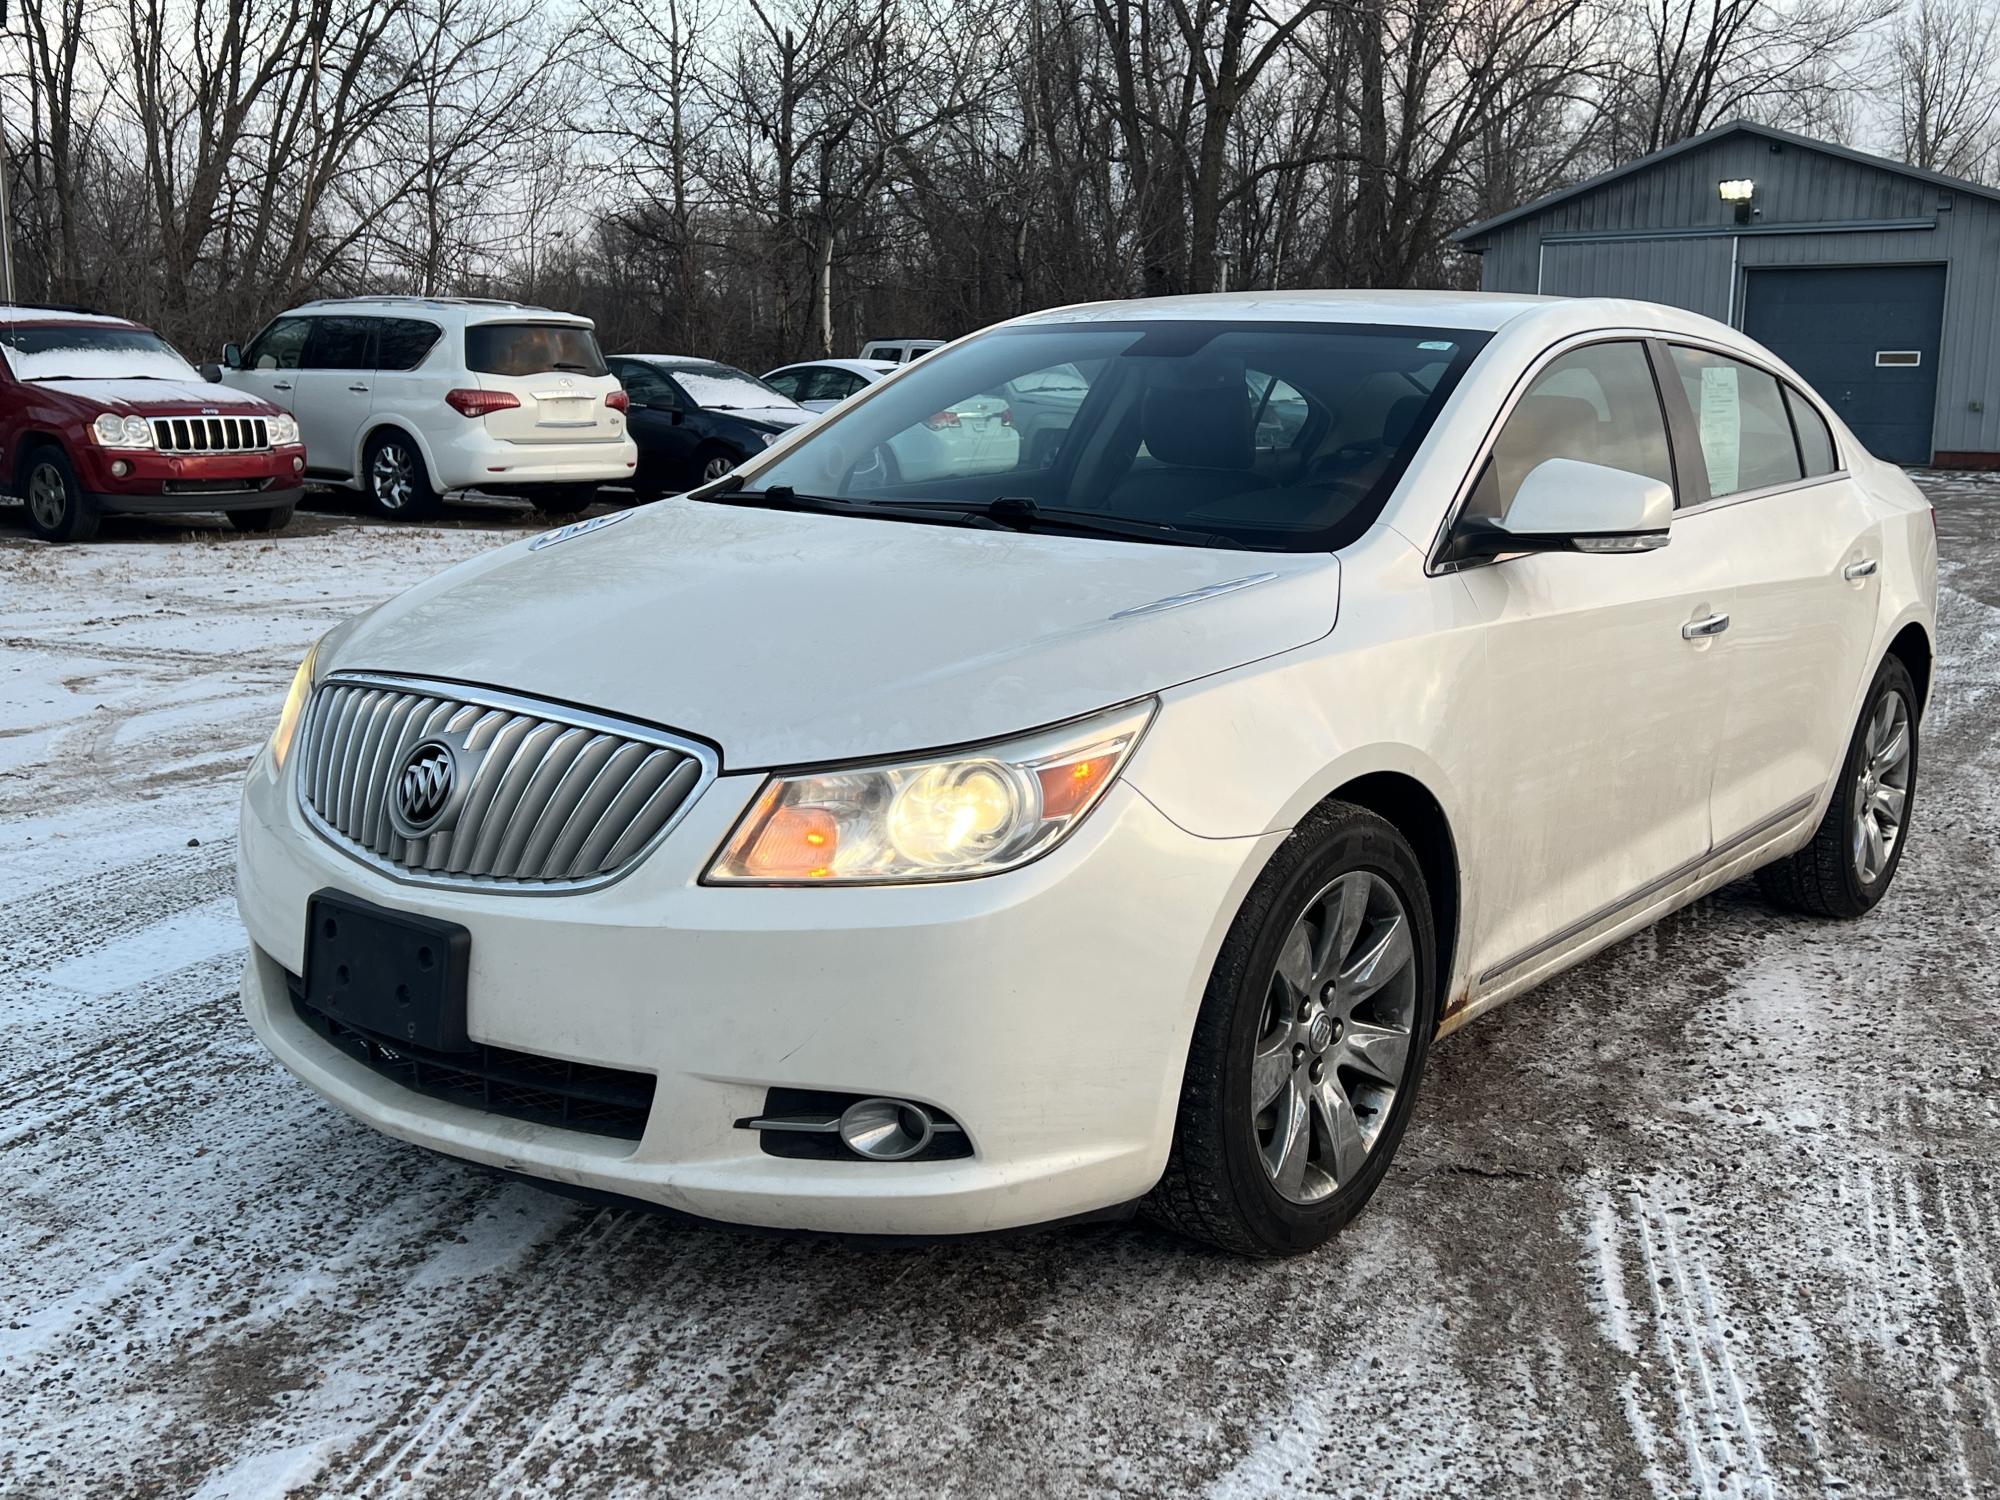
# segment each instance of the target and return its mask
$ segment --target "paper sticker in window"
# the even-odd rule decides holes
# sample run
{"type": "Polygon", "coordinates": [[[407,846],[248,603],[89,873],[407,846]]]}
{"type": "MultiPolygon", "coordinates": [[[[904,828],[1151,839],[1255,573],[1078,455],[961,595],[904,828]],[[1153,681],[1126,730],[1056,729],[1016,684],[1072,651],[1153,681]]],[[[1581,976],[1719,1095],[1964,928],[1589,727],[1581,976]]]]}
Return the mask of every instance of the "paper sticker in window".
{"type": "Polygon", "coordinates": [[[1741,449],[1741,408],[1737,366],[1730,364],[1704,366],[1700,372],[1700,402],[1697,414],[1699,437],[1713,494],[1726,494],[1738,489],[1741,449]]]}

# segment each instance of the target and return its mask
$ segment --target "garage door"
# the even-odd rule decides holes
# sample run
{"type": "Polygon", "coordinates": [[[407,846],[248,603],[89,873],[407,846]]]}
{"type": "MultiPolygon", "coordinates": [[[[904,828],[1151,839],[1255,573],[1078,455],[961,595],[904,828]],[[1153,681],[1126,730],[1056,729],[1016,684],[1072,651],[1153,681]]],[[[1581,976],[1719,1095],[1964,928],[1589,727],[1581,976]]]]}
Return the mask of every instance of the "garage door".
{"type": "Polygon", "coordinates": [[[1873,454],[1896,463],[1919,464],[1930,461],[1945,275],[1943,266],[1874,266],[1818,269],[1758,269],[1748,271],[1744,330],[1794,366],[1836,410],[1873,454]]]}

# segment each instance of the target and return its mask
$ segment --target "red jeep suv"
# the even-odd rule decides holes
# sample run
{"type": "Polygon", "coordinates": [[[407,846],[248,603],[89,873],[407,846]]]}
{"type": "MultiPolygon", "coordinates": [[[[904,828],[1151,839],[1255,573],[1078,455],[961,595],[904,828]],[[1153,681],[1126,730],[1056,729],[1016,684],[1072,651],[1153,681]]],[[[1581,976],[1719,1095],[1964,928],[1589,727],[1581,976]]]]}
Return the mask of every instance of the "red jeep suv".
{"type": "Polygon", "coordinates": [[[86,540],[105,511],[222,511],[239,531],[274,532],[288,523],[301,492],[305,456],[294,417],[266,402],[206,381],[158,334],[133,322],[73,308],[0,304],[0,480],[26,501],[30,530],[55,542],[86,540]]]}

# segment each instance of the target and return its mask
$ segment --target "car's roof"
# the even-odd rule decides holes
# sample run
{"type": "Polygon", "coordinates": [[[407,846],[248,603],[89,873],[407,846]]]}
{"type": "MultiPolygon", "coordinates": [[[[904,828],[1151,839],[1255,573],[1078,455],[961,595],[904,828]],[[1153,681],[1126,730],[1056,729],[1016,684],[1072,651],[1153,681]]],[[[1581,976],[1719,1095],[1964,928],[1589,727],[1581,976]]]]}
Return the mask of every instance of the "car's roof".
{"type": "Polygon", "coordinates": [[[0,304],[0,323],[15,325],[27,324],[75,326],[100,326],[143,329],[143,325],[121,317],[92,312],[82,308],[0,304]]]}
{"type": "Polygon", "coordinates": [[[469,325],[493,322],[541,322],[594,327],[592,320],[579,314],[500,299],[382,294],[313,300],[288,310],[289,315],[333,313],[347,311],[373,313],[389,316],[401,311],[414,311],[436,316],[453,315],[469,325]]]}
{"type": "Polygon", "coordinates": [[[1687,309],[1631,299],[1549,297],[1540,295],[1408,290],[1309,290],[1240,292],[1080,304],[1026,315],[1005,326],[1211,320],[1218,321],[1397,325],[1430,328],[1557,339],[1588,331],[1633,329],[1694,335],[1743,346],[1749,342],[1738,330],[1687,309]]]}
{"type": "Polygon", "coordinates": [[[768,372],[766,376],[794,370],[820,368],[832,368],[854,373],[880,375],[895,371],[899,366],[892,362],[853,358],[828,357],[821,359],[801,361],[775,368],[768,372]]]}

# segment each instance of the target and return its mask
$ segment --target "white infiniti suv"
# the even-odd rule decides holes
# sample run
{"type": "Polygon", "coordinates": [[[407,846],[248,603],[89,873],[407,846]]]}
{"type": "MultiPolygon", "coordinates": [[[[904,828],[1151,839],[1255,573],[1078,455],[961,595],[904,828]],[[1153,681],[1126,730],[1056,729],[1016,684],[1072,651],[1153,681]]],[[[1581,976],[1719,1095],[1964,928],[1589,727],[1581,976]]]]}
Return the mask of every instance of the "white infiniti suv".
{"type": "Polygon", "coordinates": [[[1911,831],[1937,599],[1934,517],[1902,472],[1873,458],[1792,370],[1732,328],[1642,302],[1412,293],[1261,293],[1052,310],[988,330],[885,380],[703,490],[489,551],[333,632],[309,656],[244,790],[237,891],[252,945],[241,992],[251,1025],[279,1060],[336,1104],[404,1140],[518,1171],[734,1221],[829,1230],[960,1233],[1130,1208],[1245,1254],[1290,1254],[1323,1243],[1376,1189],[1407,1123],[1432,1040],[1718,886],[1754,872],[1776,904],[1818,918],[1859,918],[1888,892],[1911,831]],[[995,451],[993,471],[898,480],[881,453],[936,412],[1056,368],[1087,386],[1052,452],[995,451]]]}
{"type": "Polygon", "coordinates": [[[628,484],[637,466],[637,450],[627,430],[627,397],[605,364],[588,318],[520,304],[473,299],[380,296],[314,301],[277,316],[244,348],[229,344],[213,378],[293,412],[306,445],[308,478],[360,491],[384,518],[410,519],[433,513],[446,492],[472,489],[527,498],[545,509],[563,511],[586,505],[601,483],[628,484]]]}

